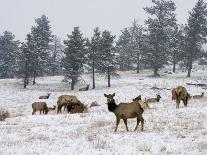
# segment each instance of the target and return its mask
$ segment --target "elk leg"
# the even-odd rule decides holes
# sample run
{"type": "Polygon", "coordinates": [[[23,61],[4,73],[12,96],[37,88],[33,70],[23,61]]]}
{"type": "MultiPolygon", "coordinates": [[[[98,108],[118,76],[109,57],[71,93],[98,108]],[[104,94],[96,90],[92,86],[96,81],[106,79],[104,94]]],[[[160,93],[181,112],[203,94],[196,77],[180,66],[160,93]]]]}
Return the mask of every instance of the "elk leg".
{"type": "Polygon", "coordinates": [[[40,115],[42,111],[43,110],[40,110],[40,115]]]}
{"type": "Polygon", "coordinates": [[[137,118],[137,124],[134,130],[135,132],[137,129],[140,121],[138,117],[137,118]]]}
{"type": "Polygon", "coordinates": [[[185,108],[187,105],[187,96],[185,100],[183,100],[185,108]]]}
{"type": "Polygon", "coordinates": [[[126,130],[129,131],[128,128],[127,123],[127,119],[126,118],[122,120],[124,120],[125,127],[126,125],[126,130]]]}
{"type": "Polygon", "coordinates": [[[120,122],[120,118],[118,116],[116,119],[116,127],[114,131],[115,133],[117,130],[118,126],[120,122]]]}
{"type": "Polygon", "coordinates": [[[60,111],[61,112],[62,105],[58,105],[57,110],[57,115],[60,111]]]}
{"type": "Polygon", "coordinates": [[[180,100],[176,100],[176,108],[179,108],[180,100]]]}
{"type": "Polygon", "coordinates": [[[143,131],[144,127],[144,120],[142,116],[138,115],[138,118],[141,122],[141,131],[143,131]]]}
{"type": "Polygon", "coordinates": [[[36,111],[37,110],[33,110],[32,115],[34,115],[36,111]]]}

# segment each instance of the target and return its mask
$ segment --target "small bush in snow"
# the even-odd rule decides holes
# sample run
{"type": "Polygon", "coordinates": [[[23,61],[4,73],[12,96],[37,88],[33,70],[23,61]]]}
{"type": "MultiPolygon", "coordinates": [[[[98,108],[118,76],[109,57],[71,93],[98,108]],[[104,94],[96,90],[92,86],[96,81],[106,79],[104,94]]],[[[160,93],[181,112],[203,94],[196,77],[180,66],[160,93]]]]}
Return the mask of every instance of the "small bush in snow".
{"type": "Polygon", "coordinates": [[[0,121],[4,121],[5,119],[9,117],[9,115],[8,111],[1,109],[0,110],[0,121]]]}

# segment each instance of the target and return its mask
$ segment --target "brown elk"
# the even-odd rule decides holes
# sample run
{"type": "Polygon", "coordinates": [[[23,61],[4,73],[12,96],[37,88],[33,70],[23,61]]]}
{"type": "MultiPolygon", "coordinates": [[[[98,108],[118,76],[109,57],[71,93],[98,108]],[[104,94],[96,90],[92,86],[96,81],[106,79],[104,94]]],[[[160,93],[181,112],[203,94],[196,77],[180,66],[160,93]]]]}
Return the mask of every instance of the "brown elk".
{"type": "Polygon", "coordinates": [[[57,106],[57,113],[61,112],[62,107],[64,107],[64,112],[68,104],[75,103],[77,103],[79,101],[76,96],[70,95],[62,95],[58,97],[57,106]]]}
{"type": "Polygon", "coordinates": [[[114,113],[116,117],[116,127],[114,131],[115,133],[117,130],[118,126],[120,122],[120,119],[123,119],[124,123],[126,127],[126,129],[128,132],[127,119],[132,118],[137,118],[137,124],[134,130],[135,131],[137,130],[140,120],[141,122],[141,131],[143,131],[144,125],[144,120],[142,116],[142,114],[144,111],[142,107],[140,106],[139,102],[133,101],[135,102],[127,103],[120,103],[118,106],[115,102],[113,98],[115,95],[115,93],[111,94],[104,94],[104,95],[107,99],[108,110],[114,113]]]}
{"type": "Polygon", "coordinates": [[[180,101],[182,100],[184,104],[185,108],[187,106],[188,100],[190,97],[190,95],[187,91],[185,87],[181,86],[177,86],[175,89],[175,93],[176,103],[176,108],[179,108],[180,101]]]}
{"type": "Polygon", "coordinates": [[[89,89],[89,83],[87,86],[79,89],[79,91],[88,91],[89,89]]]}
{"type": "Polygon", "coordinates": [[[47,114],[49,110],[46,103],[44,102],[35,102],[32,104],[32,108],[33,110],[32,115],[34,115],[36,111],[40,111],[40,115],[43,110],[43,114],[47,114]]]}
{"type": "Polygon", "coordinates": [[[198,99],[203,98],[204,94],[204,92],[202,92],[201,95],[195,95],[191,97],[194,99],[198,99]]]}
{"type": "Polygon", "coordinates": [[[48,99],[51,94],[52,93],[48,93],[48,95],[46,96],[40,96],[39,99],[48,99]]]}
{"type": "Polygon", "coordinates": [[[148,103],[159,102],[161,98],[160,94],[159,96],[158,94],[156,98],[150,98],[145,101],[148,103]]]}
{"type": "Polygon", "coordinates": [[[150,108],[147,102],[146,101],[142,101],[141,99],[141,95],[139,95],[139,96],[133,99],[133,101],[138,102],[139,102],[139,103],[144,110],[149,109],[150,108]]]}

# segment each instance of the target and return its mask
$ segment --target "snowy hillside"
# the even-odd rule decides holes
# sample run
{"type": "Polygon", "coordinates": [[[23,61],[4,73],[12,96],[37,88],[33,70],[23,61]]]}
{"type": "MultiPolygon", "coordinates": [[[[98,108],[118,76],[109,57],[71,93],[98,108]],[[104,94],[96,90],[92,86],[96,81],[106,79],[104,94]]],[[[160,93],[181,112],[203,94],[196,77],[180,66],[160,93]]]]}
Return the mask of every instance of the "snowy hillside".
{"type": "MultiPolygon", "coordinates": [[[[186,83],[195,83],[199,81],[206,82],[207,75],[206,71],[198,71],[193,73],[191,78],[186,78],[186,73],[180,74],[165,74],[159,78],[150,77],[151,73],[147,72],[136,74],[132,72],[125,72],[120,73],[120,78],[115,78],[111,81],[112,87],[108,89],[106,80],[102,77],[98,77],[97,82],[97,89],[85,92],[71,91],[68,85],[62,82],[63,77],[46,77],[37,79],[37,85],[28,87],[27,89],[22,89],[21,81],[12,79],[0,80],[0,108],[9,110],[11,117],[0,123],[0,155],[16,154],[20,155],[41,154],[59,154],[63,155],[74,154],[74,155],[81,154],[105,154],[110,155],[115,154],[130,155],[145,154],[171,154],[202,155],[207,154],[207,91],[201,87],[191,86],[187,86],[186,83]],[[115,98],[117,103],[125,101],[128,102],[134,98],[141,94],[143,98],[155,97],[156,93],[162,96],[160,103],[151,103],[150,108],[144,112],[143,116],[145,120],[144,128],[144,132],[141,132],[141,126],[138,127],[138,131],[133,131],[136,125],[136,119],[128,120],[129,133],[126,130],[122,120],[116,133],[113,132],[115,127],[115,118],[114,114],[108,111],[105,98],[103,93],[115,93],[115,98]],[[84,104],[90,105],[92,101],[96,101],[102,106],[90,108],[88,113],[76,114],[58,114],[51,112],[47,115],[39,115],[39,113],[32,115],[32,109],[31,104],[36,101],[40,101],[38,97],[46,94],[51,91],[51,95],[48,100],[44,100],[49,106],[56,105],[58,96],[70,94],[76,95],[84,104]],[[175,101],[171,100],[171,89],[178,85],[184,85],[191,95],[198,94],[205,92],[204,98],[197,100],[190,100],[186,109],[181,102],[180,110],[175,108],[175,101]],[[165,88],[160,90],[154,89],[150,89],[153,87],[165,88]]],[[[85,75],[85,82],[91,82],[90,76],[85,75]]]]}

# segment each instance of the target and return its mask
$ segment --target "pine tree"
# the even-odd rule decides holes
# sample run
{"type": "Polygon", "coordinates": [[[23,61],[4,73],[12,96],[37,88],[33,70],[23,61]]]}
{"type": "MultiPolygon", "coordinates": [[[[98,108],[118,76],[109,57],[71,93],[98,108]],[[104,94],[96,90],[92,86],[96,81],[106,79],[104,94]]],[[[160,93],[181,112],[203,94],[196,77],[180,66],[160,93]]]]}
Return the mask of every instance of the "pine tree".
{"type": "Polygon", "coordinates": [[[148,44],[145,50],[145,61],[149,63],[150,65],[154,70],[154,76],[158,76],[158,70],[166,64],[168,64],[168,58],[169,52],[168,54],[167,50],[169,47],[169,33],[174,25],[176,21],[174,12],[176,8],[174,3],[170,0],[152,0],[155,6],[143,8],[148,14],[152,16],[152,17],[147,18],[149,19],[145,21],[148,26],[147,44],[148,44]]]}
{"type": "Polygon", "coordinates": [[[111,35],[112,34],[108,31],[107,30],[103,31],[101,38],[101,48],[99,52],[97,53],[97,57],[99,60],[97,66],[97,68],[100,72],[105,73],[107,74],[108,80],[108,87],[112,86],[111,85],[110,80],[111,75],[115,70],[115,57],[114,53],[115,49],[114,44],[113,46],[114,42],[115,36],[111,35]]]}
{"type": "Polygon", "coordinates": [[[68,39],[64,41],[64,43],[66,47],[64,50],[65,57],[63,59],[63,66],[65,70],[65,76],[66,78],[70,78],[72,80],[71,85],[71,90],[73,90],[76,83],[79,77],[83,70],[83,64],[85,61],[85,39],[84,39],[82,34],[79,29],[79,27],[75,27],[71,35],[67,35],[68,39]]]}
{"type": "Polygon", "coordinates": [[[187,77],[190,77],[193,64],[194,61],[201,57],[202,49],[202,45],[207,42],[206,38],[207,34],[207,3],[203,3],[205,2],[202,0],[198,0],[198,1],[195,6],[190,13],[190,17],[189,17],[187,26],[186,27],[186,50],[185,50],[188,73],[187,72],[187,77]]]}
{"type": "Polygon", "coordinates": [[[18,58],[18,65],[19,63],[18,75],[23,78],[24,86],[25,89],[26,87],[29,83],[29,78],[32,74],[32,64],[34,55],[33,50],[34,52],[34,45],[30,34],[28,34],[26,39],[26,43],[22,43],[20,50],[21,49],[20,55],[19,53],[18,58]]]}
{"type": "Polygon", "coordinates": [[[173,72],[175,72],[176,66],[177,63],[183,60],[184,60],[184,52],[185,44],[184,33],[183,26],[175,25],[174,29],[172,29],[170,39],[170,44],[169,48],[170,54],[170,60],[173,65],[173,72]]]}
{"type": "Polygon", "coordinates": [[[117,59],[121,71],[128,70],[129,70],[131,65],[132,65],[133,60],[132,57],[132,51],[130,42],[131,44],[131,36],[130,32],[128,28],[126,28],[121,31],[121,34],[117,42],[116,43],[116,51],[117,51],[119,55],[117,59]]]}
{"type": "Polygon", "coordinates": [[[40,16],[42,17],[36,19],[35,21],[36,25],[32,27],[31,34],[35,49],[34,48],[33,69],[33,84],[37,83],[35,81],[37,75],[39,74],[43,74],[44,69],[47,68],[49,56],[49,43],[51,40],[51,33],[52,35],[50,23],[48,19],[45,15],[40,16]]]}
{"type": "Polygon", "coordinates": [[[15,37],[11,32],[5,31],[1,37],[0,35],[0,78],[13,78],[15,74],[17,67],[16,58],[18,54],[19,50],[19,41],[15,41],[14,39],[15,37]]]}
{"type": "Polygon", "coordinates": [[[63,51],[64,47],[61,43],[60,39],[55,35],[52,37],[52,41],[50,45],[50,55],[49,68],[52,73],[53,76],[61,73],[61,62],[63,55],[63,51]]]}
{"type": "Polygon", "coordinates": [[[140,67],[140,59],[142,52],[142,51],[144,40],[143,30],[144,30],[142,26],[137,24],[137,22],[138,21],[134,20],[131,27],[130,28],[131,39],[130,41],[132,52],[133,57],[132,58],[133,62],[137,64],[136,71],[137,69],[137,73],[139,73],[140,67]]]}
{"type": "Polygon", "coordinates": [[[93,85],[93,89],[95,89],[95,71],[97,64],[99,60],[99,57],[98,59],[97,55],[100,50],[101,46],[101,33],[98,27],[97,26],[94,30],[94,34],[89,44],[88,55],[89,65],[92,66],[92,71],[93,85]]]}

